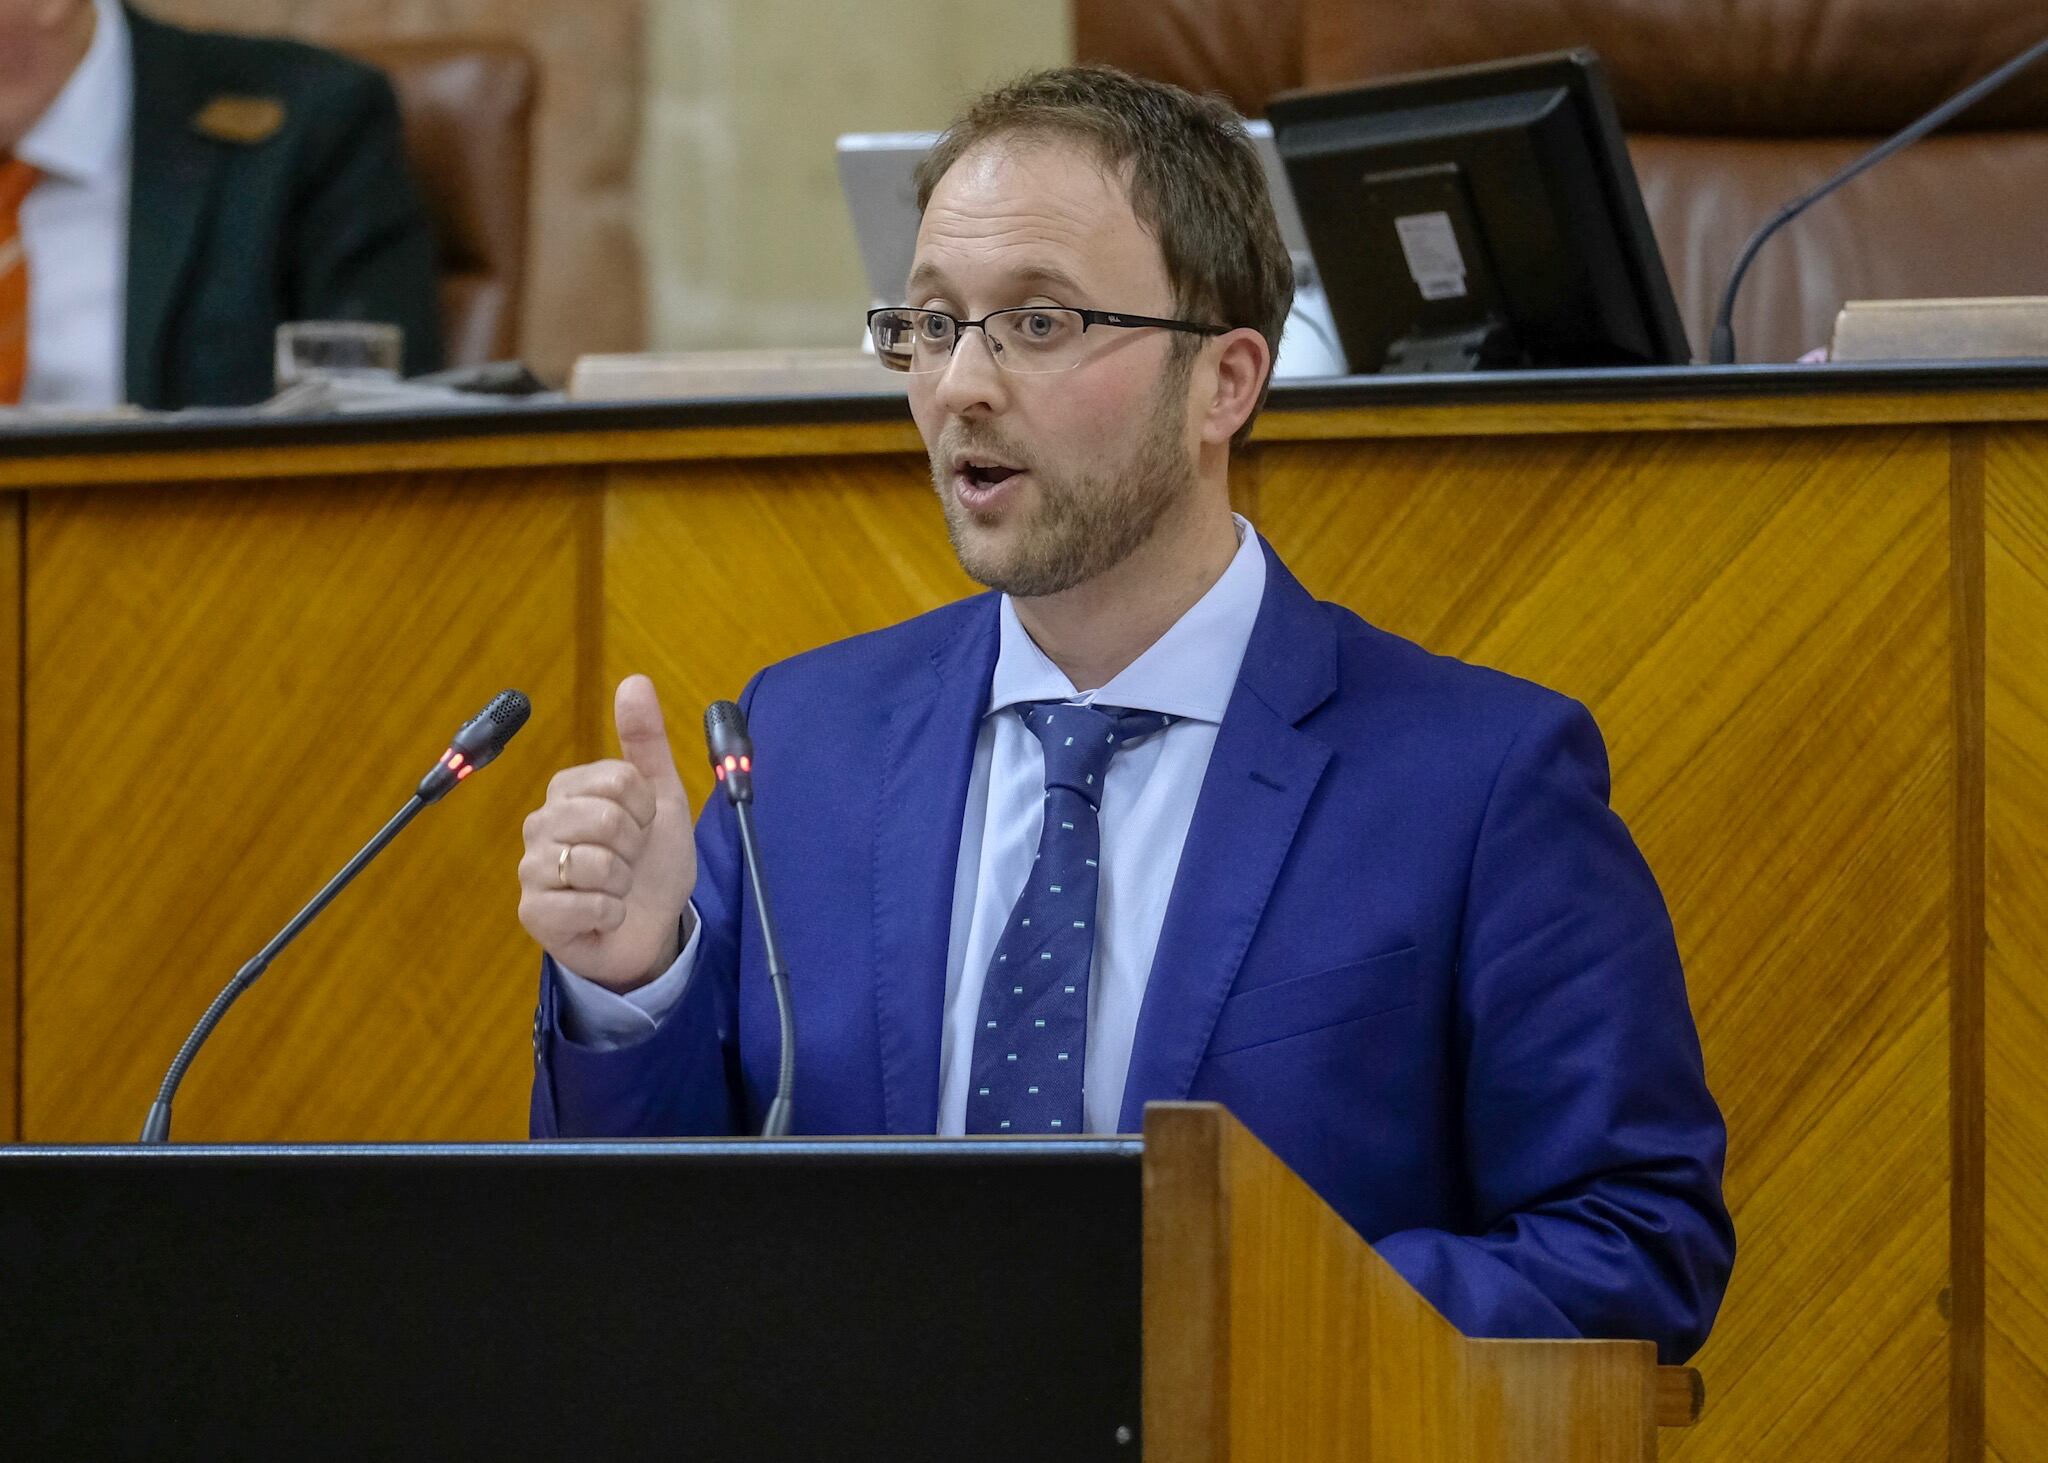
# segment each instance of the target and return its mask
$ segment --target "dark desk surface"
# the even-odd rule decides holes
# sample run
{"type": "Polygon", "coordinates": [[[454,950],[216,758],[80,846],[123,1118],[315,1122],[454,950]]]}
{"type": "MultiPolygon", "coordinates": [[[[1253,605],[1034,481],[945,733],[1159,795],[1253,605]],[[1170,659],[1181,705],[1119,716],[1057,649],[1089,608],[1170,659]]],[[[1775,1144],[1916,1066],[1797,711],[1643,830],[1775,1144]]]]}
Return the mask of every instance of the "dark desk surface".
{"type": "MultiPolygon", "coordinates": [[[[362,444],[467,438],[814,425],[892,425],[907,420],[903,393],[892,388],[815,395],[617,403],[542,401],[523,404],[302,418],[267,417],[244,411],[201,411],[110,421],[0,423],[0,460],[44,456],[362,444]]],[[[2048,418],[2048,360],[2030,360],[1493,372],[1458,375],[1350,377],[1276,383],[1267,410],[1276,414],[1359,410],[1772,400],[1790,404],[1801,399],[2039,393],[2040,409],[2000,415],[2048,418]]]]}

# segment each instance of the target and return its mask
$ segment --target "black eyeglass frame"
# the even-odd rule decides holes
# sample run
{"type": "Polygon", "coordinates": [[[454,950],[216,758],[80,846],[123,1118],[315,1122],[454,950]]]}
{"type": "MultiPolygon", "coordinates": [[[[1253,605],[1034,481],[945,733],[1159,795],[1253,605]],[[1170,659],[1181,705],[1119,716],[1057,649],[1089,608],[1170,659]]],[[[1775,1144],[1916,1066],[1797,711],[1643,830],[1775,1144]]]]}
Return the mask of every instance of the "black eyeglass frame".
{"type": "MultiPolygon", "coordinates": [[[[1046,305],[1010,307],[989,312],[978,319],[962,319],[947,312],[921,307],[878,307],[867,312],[866,324],[872,339],[876,317],[885,314],[902,314],[939,316],[953,321],[956,329],[948,355],[955,351],[967,328],[980,328],[993,347],[995,343],[988,335],[986,322],[999,316],[1059,312],[1081,317],[1083,335],[1093,324],[1122,328],[1161,328],[1213,338],[1230,332],[1234,327],[1079,307],[1046,305]]],[[[998,346],[992,352],[1000,363],[1001,352],[998,346]]],[[[884,364],[888,365],[888,356],[877,350],[884,364]]]]}

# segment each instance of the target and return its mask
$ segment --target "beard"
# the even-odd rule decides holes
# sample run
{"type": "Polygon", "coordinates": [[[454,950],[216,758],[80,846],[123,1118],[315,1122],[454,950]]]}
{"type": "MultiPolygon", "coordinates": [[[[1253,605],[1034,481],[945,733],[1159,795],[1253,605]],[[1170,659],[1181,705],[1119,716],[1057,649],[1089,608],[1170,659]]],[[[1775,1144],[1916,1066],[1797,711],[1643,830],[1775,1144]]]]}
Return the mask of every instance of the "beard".
{"type": "Polygon", "coordinates": [[[995,527],[1001,516],[976,514],[953,495],[948,464],[956,452],[981,450],[1011,463],[1028,462],[997,431],[972,429],[957,422],[949,426],[931,452],[932,474],[956,556],[967,574],[981,584],[1020,599],[1058,594],[1103,574],[1125,561],[1149,539],[1168,510],[1192,497],[1196,476],[1194,461],[1184,442],[1187,384],[1192,358],[1166,371],[1137,438],[1123,462],[1100,470],[1061,474],[1031,463],[1028,468],[1037,489],[1034,502],[1007,510],[1012,521],[1006,542],[975,533],[976,526],[995,527]]]}

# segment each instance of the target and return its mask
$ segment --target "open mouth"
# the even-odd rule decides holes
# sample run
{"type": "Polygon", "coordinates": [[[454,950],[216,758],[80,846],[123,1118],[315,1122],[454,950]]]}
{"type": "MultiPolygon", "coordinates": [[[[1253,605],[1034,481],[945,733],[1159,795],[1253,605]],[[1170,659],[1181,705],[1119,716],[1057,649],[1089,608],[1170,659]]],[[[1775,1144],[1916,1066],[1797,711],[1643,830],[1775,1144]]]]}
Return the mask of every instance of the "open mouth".
{"type": "Polygon", "coordinates": [[[969,462],[962,465],[959,475],[966,484],[977,489],[987,490],[1017,475],[1021,470],[1012,467],[969,462]]]}
{"type": "Polygon", "coordinates": [[[952,478],[954,496],[960,505],[979,516],[999,513],[1017,491],[1016,482],[1026,475],[1028,470],[1004,463],[961,456],[954,459],[952,478]]]}

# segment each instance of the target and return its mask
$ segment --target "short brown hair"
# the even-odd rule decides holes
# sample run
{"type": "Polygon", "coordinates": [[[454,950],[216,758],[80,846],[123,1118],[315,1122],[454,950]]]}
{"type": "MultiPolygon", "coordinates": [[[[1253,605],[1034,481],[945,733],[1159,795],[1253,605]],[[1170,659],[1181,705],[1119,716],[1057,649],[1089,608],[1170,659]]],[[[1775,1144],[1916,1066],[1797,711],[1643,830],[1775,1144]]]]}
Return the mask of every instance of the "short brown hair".
{"type": "MultiPolygon", "coordinates": [[[[1294,288],[1292,264],[1278,227],[1261,163],[1240,119],[1227,102],[1101,65],[1036,71],[980,97],[959,116],[921,161],[915,174],[920,213],[940,180],[965,154],[999,137],[1066,138],[1091,146],[1105,164],[1127,173],[1126,184],[1134,214],[1158,239],[1177,311],[1185,318],[1260,331],[1276,359],[1294,288]]],[[[1257,414],[1256,408],[1232,442],[1240,446],[1257,414]]]]}

